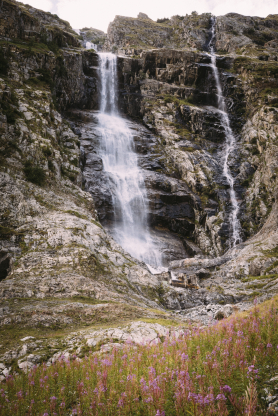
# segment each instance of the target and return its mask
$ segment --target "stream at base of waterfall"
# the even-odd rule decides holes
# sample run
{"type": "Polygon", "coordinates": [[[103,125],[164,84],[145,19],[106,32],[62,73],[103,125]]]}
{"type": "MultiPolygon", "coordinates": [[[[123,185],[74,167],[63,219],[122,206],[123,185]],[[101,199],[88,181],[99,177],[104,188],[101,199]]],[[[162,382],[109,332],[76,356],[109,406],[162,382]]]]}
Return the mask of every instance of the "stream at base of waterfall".
{"type": "Polygon", "coordinates": [[[128,252],[134,257],[148,264],[153,273],[164,271],[162,254],[159,245],[152,238],[148,224],[148,201],[142,173],[138,165],[137,155],[134,148],[133,134],[125,119],[118,114],[117,107],[117,57],[111,53],[99,53],[101,89],[100,100],[100,111],[97,115],[98,123],[97,129],[101,139],[101,145],[99,153],[102,159],[104,171],[109,175],[110,187],[113,196],[114,220],[110,231],[116,241],[128,252]]]}

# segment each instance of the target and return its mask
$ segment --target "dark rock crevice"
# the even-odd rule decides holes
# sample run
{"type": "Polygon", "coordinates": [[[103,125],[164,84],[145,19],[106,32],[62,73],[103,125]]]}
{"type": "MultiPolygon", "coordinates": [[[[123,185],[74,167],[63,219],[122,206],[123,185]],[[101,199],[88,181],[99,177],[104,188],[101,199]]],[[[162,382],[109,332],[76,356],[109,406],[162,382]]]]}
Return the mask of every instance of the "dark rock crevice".
{"type": "Polygon", "coordinates": [[[5,279],[8,275],[11,269],[11,258],[9,253],[8,250],[3,250],[3,248],[0,252],[0,281],[5,279]]]}

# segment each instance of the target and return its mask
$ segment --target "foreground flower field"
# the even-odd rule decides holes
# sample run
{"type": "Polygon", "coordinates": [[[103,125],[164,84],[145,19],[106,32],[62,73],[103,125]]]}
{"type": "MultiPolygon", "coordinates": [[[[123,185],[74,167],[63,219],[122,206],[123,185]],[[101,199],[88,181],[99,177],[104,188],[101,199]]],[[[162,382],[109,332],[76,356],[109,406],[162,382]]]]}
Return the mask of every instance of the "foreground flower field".
{"type": "Polygon", "coordinates": [[[275,414],[268,410],[265,387],[271,390],[270,379],[278,374],[278,300],[275,299],[252,309],[249,313],[236,315],[209,328],[201,330],[193,327],[177,337],[167,338],[157,345],[135,346],[128,344],[121,350],[115,350],[104,356],[92,354],[82,360],[74,359],[69,361],[63,358],[50,367],[42,366],[35,368],[27,375],[9,376],[1,385],[0,415],[34,415],[39,416],[72,415],[171,416],[243,415],[254,416],[275,414]]]}

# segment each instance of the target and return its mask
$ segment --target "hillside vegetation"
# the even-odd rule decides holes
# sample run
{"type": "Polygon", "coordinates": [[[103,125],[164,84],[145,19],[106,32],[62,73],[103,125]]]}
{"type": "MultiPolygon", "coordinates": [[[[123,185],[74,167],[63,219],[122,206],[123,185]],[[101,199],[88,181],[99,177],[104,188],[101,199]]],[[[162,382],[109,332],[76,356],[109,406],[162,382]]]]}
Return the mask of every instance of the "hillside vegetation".
{"type": "Polygon", "coordinates": [[[278,297],[243,314],[239,314],[208,328],[190,328],[183,332],[177,332],[175,337],[168,337],[153,345],[143,345],[135,346],[129,343],[106,354],[90,352],[82,361],[74,356],[70,360],[63,356],[50,369],[45,365],[35,368],[28,374],[8,377],[6,383],[1,390],[0,415],[112,415],[142,415],[146,416],[203,415],[242,415],[254,416],[272,414],[271,408],[267,409],[277,383],[278,361],[278,297]]]}

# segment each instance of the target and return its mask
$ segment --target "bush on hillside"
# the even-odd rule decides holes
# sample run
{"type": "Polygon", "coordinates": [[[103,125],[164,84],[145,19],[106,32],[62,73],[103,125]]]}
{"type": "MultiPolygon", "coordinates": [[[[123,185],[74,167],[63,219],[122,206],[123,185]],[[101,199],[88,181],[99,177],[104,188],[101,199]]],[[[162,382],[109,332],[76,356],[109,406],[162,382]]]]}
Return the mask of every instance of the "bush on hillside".
{"type": "Polygon", "coordinates": [[[24,169],[24,171],[26,178],[28,181],[40,186],[44,185],[46,177],[45,171],[39,166],[35,165],[33,165],[31,161],[27,161],[25,164],[24,169]]]}
{"type": "Polygon", "coordinates": [[[168,18],[163,18],[161,19],[157,19],[157,23],[163,23],[168,22],[171,20],[168,18]]]}

